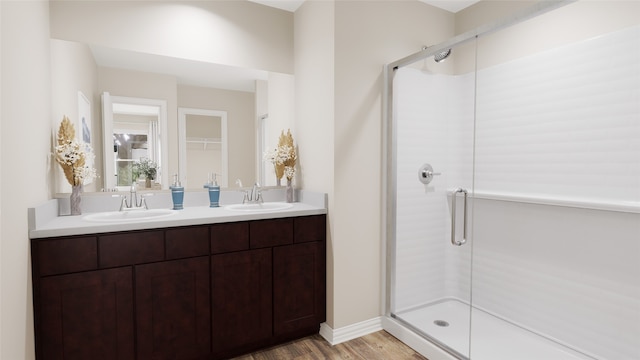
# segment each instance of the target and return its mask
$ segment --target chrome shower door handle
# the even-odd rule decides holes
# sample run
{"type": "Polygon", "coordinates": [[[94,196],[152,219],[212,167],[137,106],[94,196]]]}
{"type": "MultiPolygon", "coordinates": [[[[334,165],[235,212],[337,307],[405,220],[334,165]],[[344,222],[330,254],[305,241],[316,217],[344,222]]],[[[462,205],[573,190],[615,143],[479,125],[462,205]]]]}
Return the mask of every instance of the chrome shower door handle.
{"type": "Polygon", "coordinates": [[[451,243],[456,246],[460,246],[466,243],[467,239],[467,200],[468,194],[467,190],[461,188],[457,188],[452,194],[451,220],[451,243]],[[456,208],[457,196],[460,192],[464,194],[463,232],[463,237],[461,241],[456,240],[456,214],[457,216],[456,208]]]}

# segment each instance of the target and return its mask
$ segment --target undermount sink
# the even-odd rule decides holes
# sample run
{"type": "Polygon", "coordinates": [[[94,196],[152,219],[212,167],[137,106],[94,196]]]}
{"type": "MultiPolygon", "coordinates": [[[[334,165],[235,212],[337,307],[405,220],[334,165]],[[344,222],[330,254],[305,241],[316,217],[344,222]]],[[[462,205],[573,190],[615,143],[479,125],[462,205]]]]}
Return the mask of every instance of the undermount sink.
{"type": "Polygon", "coordinates": [[[94,222],[119,222],[136,221],[161,218],[175,214],[176,211],[168,209],[151,209],[149,210],[117,211],[97,213],[89,214],[83,217],[84,220],[94,222]]]}
{"type": "Polygon", "coordinates": [[[267,202],[265,203],[250,203],[229,205],[225,207],[225,209],[234,211],[251,212],[267,212],[284,210],[292,208],[293,204],[289,203],[275,202],[267,202]]]}

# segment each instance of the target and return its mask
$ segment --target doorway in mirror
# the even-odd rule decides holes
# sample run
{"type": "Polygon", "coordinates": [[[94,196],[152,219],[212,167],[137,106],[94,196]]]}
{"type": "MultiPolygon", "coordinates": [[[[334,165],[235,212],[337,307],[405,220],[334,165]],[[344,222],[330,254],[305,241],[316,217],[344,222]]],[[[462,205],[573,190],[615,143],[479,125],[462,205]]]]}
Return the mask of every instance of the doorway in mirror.
{"type": "Polygon", "coordinates": [[[213,173],[217,175],[218,184],[222,187],[228,187],[228,153],[227,130],[227,112],[225,111],[190,108],[178,108],[179,150],[179,160],[180,178],[184,187],[188,189],[202,188],[209,178],[209,174],[213,173]]]}

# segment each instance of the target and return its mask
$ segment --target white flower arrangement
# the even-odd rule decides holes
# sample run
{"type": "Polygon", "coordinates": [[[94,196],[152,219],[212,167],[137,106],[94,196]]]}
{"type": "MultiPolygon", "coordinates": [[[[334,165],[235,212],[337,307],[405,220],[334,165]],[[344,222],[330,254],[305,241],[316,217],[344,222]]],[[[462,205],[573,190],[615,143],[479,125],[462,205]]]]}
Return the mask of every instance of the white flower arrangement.
{"type": "Polygon", "coordinates": [[[288,182],[292,180],[295,174],[295,167],[297,159],[296,150],[294,146],[294,140],[289,129],[286,135],[282,131],[281,133],[278,146],[274,149],[265,151],[263,159],[270,162],[274,165],[277,180],[280,180],[283,176],[287,178],[288,182]]]}
{"type": "Polygon", "coordinates": [[[75,186],[84,184],[84,182],[93,180],[97,176],[96,169],[87,165],[87,161],[92,162],[95,156],[92,148],[89,144],[82,142],[78,142],[75,137],[75,132],[74,127],[70,120],[65,116],[62,121],[58,132],[58,136],[57,140],[58,144],[55,148],[55,160],[59,163],[63,170],[66,178],[70,185],[75,186]]]}

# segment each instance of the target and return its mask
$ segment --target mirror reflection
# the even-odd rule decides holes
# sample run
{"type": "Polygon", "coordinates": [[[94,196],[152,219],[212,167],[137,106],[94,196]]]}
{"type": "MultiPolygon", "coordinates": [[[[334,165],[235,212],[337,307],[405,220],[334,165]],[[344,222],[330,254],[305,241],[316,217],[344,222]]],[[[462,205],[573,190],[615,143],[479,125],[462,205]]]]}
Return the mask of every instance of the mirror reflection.
{"type": "MultiPolygon", "coordinates": [[[[277,135],[264,134],[265,129],[285,129],[291,127],[293,117],[294,75],[227,66],[132,52],[65,40],[51,39],[52,66],[53,112],[56,119],[68,114],[73,118],[77,107],[77,92],[82,91],[91,102],[93,136],[91,140],[96,156],[96,167],[99,177],[92,185],[85,187],[85,191],[120,189],[134,179],[135,175],[130,164],[145,158],[156,161],[160,167],[152,187],[167,189],[174,174],[179,174],[180,181],[192,189],[201,189],[209,172],[217,173],[221,187],[232,186],[238,178],[247,185],[257,181],[264,185],[275,185],[275,176],[269,167],[265,169],[262,158],[263,152],[277,141],[277,135]],[[223,135],[214,134],[198,134],[179,136],[178,111],[182,108],[226,113],[226,139],[224,143],[214,144],[223,135]],[[154,100],[163,105],[145,103],[137,105],[163,106],[157,128],[159,136],[155,135],[149,114],[124,114],[127,118],[110,118],[108,112],[117,113],[112,106],[102,106],[101,95],[108,92],[114,98],[154,100]],[[195,148],[197,140],[206,144],[207,152],[219,147],[219,154],[210,156],[195,148]],[[196,70],[200,77],[186,75],[185,69],[196,70]],[[148,119],[132,120],[131,115],[144,116],[148,119]],[[197,157],[209,159],[210,163],[202,163],[197,157]],[[114,149],[115,140],[120,141],[120,148],[114,149]],[[127,133],[131,140],[123,139],[127,133]],[[146,143],[141,137],[146,134],[146,143]],[[126,141],[136,141],[135,145],[126,141]]],[[[71,192],[59,175],[56,181],[57,192],[71,192]]],[[[218,125],[220,131],[225,125],[218,125]]]]}
{"type": "Polygon", "coordinates": [[[228,184],[227,111],[185,108],[178,108],[179,131],[180,171],[183,176],[183,186],[188,189],[201,188],[209,179],[211,174],[215,174],[216,183],[225,188],[228,184]]]}
{"type": "Polygon", "coordinates": [[[166,172],[162,170],[163,157],[162,152],[163,148],[162,144],[166,142],[166,103],[160,100],[119,97],[111,96],[108,92],[102,95],[103,105],[103,127],[105,131],[104,144],[104,162],[105,186],[109,189],[125,190],[135,182],[139,182],[140,188],[153,189],[157,190],[162,188],[162,184],[166,184],[166,172]]]}

